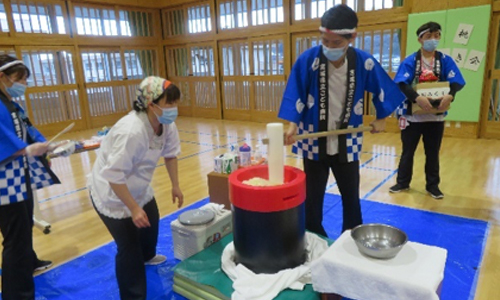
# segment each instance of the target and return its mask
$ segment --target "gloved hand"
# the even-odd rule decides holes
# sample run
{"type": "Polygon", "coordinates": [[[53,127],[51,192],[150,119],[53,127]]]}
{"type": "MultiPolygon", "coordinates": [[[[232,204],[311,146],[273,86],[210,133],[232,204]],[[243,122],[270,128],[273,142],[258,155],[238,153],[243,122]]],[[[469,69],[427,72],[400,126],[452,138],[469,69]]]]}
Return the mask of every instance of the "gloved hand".
{"type": "Polygon", "coordinates": [[[27,146],[25,149],[26,155],[29,156],[33,157],[34,156],[41,156],[47,152],[48,150],[49,144],[46,142],[42,143],[38,142],[27,146]]]}

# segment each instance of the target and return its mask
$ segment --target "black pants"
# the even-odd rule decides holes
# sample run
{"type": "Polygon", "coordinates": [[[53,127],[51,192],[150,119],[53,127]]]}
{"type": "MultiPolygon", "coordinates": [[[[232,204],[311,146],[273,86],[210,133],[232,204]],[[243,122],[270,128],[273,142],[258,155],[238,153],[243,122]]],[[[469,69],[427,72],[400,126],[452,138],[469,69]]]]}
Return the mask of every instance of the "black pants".
{"type": "Polygon", "coordinates": [[[2,269],[2,300],[30,300],[34,299],[33,265],[34,265],[33,256],[32,231],[32,213],[29,212],[27,201],[0,206],[0,228],[3,236],[2,269]]]}
{"type": "Polygon", "coordinates": [[[131,217],[123,219],[114,219],[103,215],[97,211],[100,217],[111,234],[117,245],[117,253],[115,259],[115,271],[119,288],[121,300],[146,300],[146,276],[144,263],[155,256],[158,236],[159,220],[159,213],[156,201],[154,197],[150,202],[143,207],[152,227],[142,228],[137,228],[134,224],[131,217]]]}
{"type": "Polygon", "coordinates": [[[317,161],[306,159],[303,160],[306,177],[306,198],[305,202],[306,210],[306,229],[312,232],[326,236],[327,235],[322,224],[323,216],[323,207],[325,191],[331,169],[335,177],[341,194],[343,209],[343,222],[342,231],[354,228],[356,226],[362,224],[362,219],[359,195],[360,176],[359,173],[359,161],[344,163],[339,162],[339,155],[329,156],[323,160],[317,161]]]}
{"type": "Polygon", "coordinates": [[[422,137],[426,160],[425,163],[426,188],[436,187],[440,184],[439,165],[439,155],[444,129],[444,122],[414,122],[401,131],[402,148],[403,148],[398,170],[397,183],[404,186],[409,186],[412,179],[413,166],[414,160],[414,154],[418,145],[421,135],[422,137]]]}
{"type": "MultiPolygon", "coordinates": [[[[28,211],[28,213],[32,216],[29,223],[32,229],[34,225],[33,213],[34,211],[34,199],[32,198],[25,200],[28,211]]],[[[38,259],[36,252],[35,252],[33,247],[32,246],[33,264],[33,270],[34,268],[35,270],[38,259]]],[[[32,191],[35,192],[37,191],[32,191]]]]}

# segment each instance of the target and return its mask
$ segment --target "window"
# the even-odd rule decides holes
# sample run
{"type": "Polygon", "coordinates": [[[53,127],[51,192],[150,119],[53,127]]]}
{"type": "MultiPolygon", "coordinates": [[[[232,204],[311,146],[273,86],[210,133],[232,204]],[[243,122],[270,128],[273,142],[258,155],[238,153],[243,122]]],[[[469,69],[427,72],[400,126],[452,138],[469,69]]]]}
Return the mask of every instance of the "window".
{"type": "Polygon", "coordinates": [[[163,20],[164,18],[163,27],[164,37],[172,37],[182,35],[185,33],[185,23],[184,10],[181,8],[177,8],[175,9],[163,10],[163,20]]]}
{"type": "Polygon", "coordinates": [[[400,39],[401,33],[401,29],[382,29],[384,30],[364,31],[359,33],[355,40],[354,46],[365,51],[372,54],[380,63],[386,72],[396,72],[400,64],[401,56],[400,39]]]}
{"type": "Polygon", "coordinates": [[[124,57],[126,68],[127,79],[142,79],[147,76],[158,75],[158,65],[156,57],[156,50],[125,50],[124,53],[124,57]]]}
{"type": "Polygon", "coordinates": [[[78,6],[74,6],[75,14],[75,18],[77,30],[77,35],[99,35],[114,36],[118,35],[117,24],[115,13],[114,9],[94,8],[90,8],[78,6]]]}
{"type": "Polygon", "coordinates": [[[363,1],[357,0],[347,0],[347,5],[356,11],[371,11],[375,10],[388,9],[392,8],[396,6],[402,6],[403,0],[361,0],[363,1]],[[362,6],[363,4],[364,2],[364,6],[362,6]]]}
{"type": "Polygon", "coordinates": [[[250,75],[249,47],[248,42],[235,42],[233,43],[227,43],[222,46],[223,74],[225,76],[246,76],[250,75]]]}
{"type": "Polygon", "coordinates": [[[318,45],[321,43],[320,39],[318,35],[314,36],[309,35],[305,36],[301,36],[296,38],[295,45],[295,60],[306,50],[313,47],[318,45]]]}
{"type": "Polygon", "coordinates": [[[123,73],[121,61],[120,52],[113,50],[103,50],[101,51],[85,50],[81,52],[82,61],[84,68],[84,78],[87,83],[94,82],[102,82],[118,80],[123,80],[123,73]]]}
{"type": "Polygon", "coordinates": [[[128,37],[132,36],[143,37],[150,37],[154,36],[153,31],[153,20],[152,13],[143,11],[137,11],[121,10],[117,11],[111,8],[89,7],[78,5],[79,6],[74,6],[76,22],[77,35],[111,36],[124,36],[128,37]]]}
{"type": "Polygon", "coordinates": [[[323,15],[326,10],[334,6],[334,5],[341,4],[343,0],[295,0],[294,13],[295,20],[299,20],[319,18],[323,15]]]}
{"type": "MultiPolygon", "coordinates": [[[[320,18],[327,10],[335,5],[342,3],[342,0],[295,0],[294,9],[294,20],[298,21],[300,20],[320,18]]],[[[390,9],[398,6],[402,6],[404,0],[347,0],[346,4],[355,11],[369,11],[385,9],[390,9]]]]}
{"type": "Polygon", "coordinates": [[[31,72],[31,75],[27,81],[30,88],[27,94],[19,100],[24,105],[26,100],[29,99],[31,115],[33,116],[32,121],[38,125],[48,124],[72,120],[77,120],[82,118],[80,108],[79,96],[76,84],[72,49],[68,48],[60,50],[55,47],[40,49],[35,47],[29,48],[27,47],[21,50],[22,59],[31,72]]]}
{"type": "Polygon", "coordinates": [[[281,23],[284,21],[283,6],[283,0],[251,0],[251,4],[252,26],[261,25],[273,23],[281,23]]]}
{"type": "Polygon", "coordinates": [[[124,36],[147,37],[151,37],[154,36],[153,31],[153,18],[152,13],[143,11],[138,11],[120,10],[119,12],[121,35],[124,36]]]}
{"type": "Polygon", "coordinates": [[[167,64],[169,77],[184,77],[189,75],[188,54],[188,50],[185,48],[173,48],[171,49],[167,49],[167,59],[168,63],[167,64]]]}
{"type": "Polygon", "coordinates": [[[168,76],[171,77],[201,76],[208,77],[215,77],[215,67],[213,47],[209,45],[198,45],[200,46],[184,47],[166,48],[166,55],[168,70],[168,76]]]}
{"type": "Polygon", "coordinates": [[[212,30],[210,12],[210,8],[209,4],[204,4],[202,5],[192,6],[187,9],[188,15],[188,33],[194,33],[209,32],[212,30]]]}
{"type": "Polygon", "coordinates": [[[0,32],[9,32],[9,29],[7,17],[4,4],[3,5],[3,1],[1,2],[0,3],[0,32]]]}
{"type": "Polygon", "coordinates": [[[235,1],[231,0],[219,1],[220,21],[220,30],[237,28],[248,27],[247,0],[239,0],[235,1]]]}
{"type": "Polygon", "coordinates": [[[202,46],[200,47],[191,47],[191,54],[192,74],[195,76],[215,76],[214,63],[214,58],[213,51],[212,47],[208,46],[202,46]]]}
{"type": "Polygon", "coordinates": [[[204,1],[205,3],[195,5],[191,5],[163,10],[163,21],[164,37],[173,37],[181,35],[203,33],[212,31],[212,24],[210,4],[206,1],[204,1]]]}
{"type": "Polygon", "coordinates": [[[34,33],[53,34],[66,34],[65,16],[63,14],[63,8],[66,9],[65,4],[64,3],[58,4],[34,2],[30,1],[22,1],[12,0],[11,3],[12,13],[15,26],[16,32],[34,33]]]}
{"type": "Polygon", "coordinates": [[[25,64],[31,71],[31,75],[28,79],[28,85],[37,87],[46,86],[51,86],[69,84],[76,84],[74,68],[73,64],[72,53],[67,51],[63,51],[49,50],[45,51],[39,50],[22,50],[22,58],[25,64]]]}
{"type": "Polygon", "coordinates": [[[257,41],[253,42],[254,73],[256,75],[280,75],[284,74],[283,62],[284,58],[283,45],[283,40],[264,40],[262,41],[257,41]]]}

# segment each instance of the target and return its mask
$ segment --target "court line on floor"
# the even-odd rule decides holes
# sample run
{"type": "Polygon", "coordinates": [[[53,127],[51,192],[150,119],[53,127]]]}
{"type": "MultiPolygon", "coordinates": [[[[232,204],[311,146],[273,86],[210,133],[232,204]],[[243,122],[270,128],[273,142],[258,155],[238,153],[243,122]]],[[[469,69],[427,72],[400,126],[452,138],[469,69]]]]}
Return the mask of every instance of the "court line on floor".
{"type": "Polygon", "coordinates": [[[370,191],[363,196],[362,199],[366,199],[374,193],[383,185],[388,181],[396,174],[397,174],[398,170],[399,169],[395,169],[383,180],[370,191]]]}

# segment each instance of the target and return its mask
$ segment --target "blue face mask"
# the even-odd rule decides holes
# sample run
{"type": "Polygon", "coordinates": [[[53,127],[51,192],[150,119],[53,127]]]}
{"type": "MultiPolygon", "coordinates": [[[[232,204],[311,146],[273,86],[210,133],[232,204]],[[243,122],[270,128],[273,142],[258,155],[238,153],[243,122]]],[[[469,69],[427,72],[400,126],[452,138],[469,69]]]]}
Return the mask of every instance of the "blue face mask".
{"type": "Polygon", "coordinates": [[[7,92],[10,96],[14,98],[19,97],[24,95],[26,90],[27,86],[18,82],[13,82],[13,85],[10,87],[8,87],[4,85],[7,92]]]}
{"type": "Polygon", "coordinates": [[[323,45],[322,44],[323,53],[328,60],[333,61],[337,61],[342,58],[346,51],[346,48],[342,47],[343,48],[329,48],[323,45]]]}
{"type": "Polygon", "coordinates": [[[169,108],[162,108],[159,106],[155,104],[157,106],[161,109],[162,109],[162,115],[160,116],[156,115],[158,120],[161,124],[169,124],[173,123],[176,119],[178,115],[178,111],[177,107],[169,108]]]}
{"type": "Polygon", "coordinates": [[[439,40],[435,39],[428,39],[430,40],[425,40],[423,43],[423,49],[429,52],[432,52],[437,49],[437,48],[439,44],[439,40]]]}

